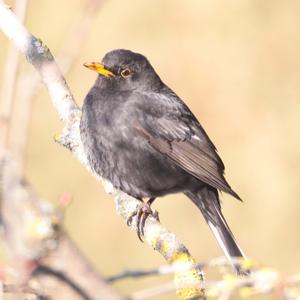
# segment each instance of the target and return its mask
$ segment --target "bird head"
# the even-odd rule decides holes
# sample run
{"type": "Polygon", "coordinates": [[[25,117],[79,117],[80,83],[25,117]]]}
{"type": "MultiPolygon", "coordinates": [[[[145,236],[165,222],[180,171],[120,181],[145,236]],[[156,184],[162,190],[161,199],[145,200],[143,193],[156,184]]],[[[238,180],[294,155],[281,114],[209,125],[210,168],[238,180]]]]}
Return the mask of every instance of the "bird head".
{"type": "Polygon", "coordinates": [[[99,75],[98,81],[103,82],[108,82],[113,85],[118,87],[119,90],[132,90],[141,88],[144,89],[155,89],[161,85],[161,80],[145,56],[128,50],[118,49],[107,53],[103,58],[101,63],[95,62],[85,63],[84,66],[98,73],[99,75]]]}

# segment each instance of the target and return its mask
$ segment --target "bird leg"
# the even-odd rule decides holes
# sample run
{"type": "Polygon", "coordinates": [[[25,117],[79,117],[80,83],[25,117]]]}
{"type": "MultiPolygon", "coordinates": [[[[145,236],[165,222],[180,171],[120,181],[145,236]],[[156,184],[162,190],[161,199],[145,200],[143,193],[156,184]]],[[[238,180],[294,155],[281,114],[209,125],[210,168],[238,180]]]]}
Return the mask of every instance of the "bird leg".
{"type": "Polygon", "coordinates": [[[147,219],[150,215],[154,217],[158,222],[159,220],[158,212],[151,209],[151,204],[154,202],[155,198],[150,198],[146,203],[141,199],[137,199],[141,201],[141,203],[139,207],[137,207],[136,211],[130,216],[127,222],[128,225],[130,225],[134,216],[137,216],[136,227],[137,225],[137,234],[140,240],[143,242],[142,237],[144,234],[144,229],[145,223],[147,219]]]}

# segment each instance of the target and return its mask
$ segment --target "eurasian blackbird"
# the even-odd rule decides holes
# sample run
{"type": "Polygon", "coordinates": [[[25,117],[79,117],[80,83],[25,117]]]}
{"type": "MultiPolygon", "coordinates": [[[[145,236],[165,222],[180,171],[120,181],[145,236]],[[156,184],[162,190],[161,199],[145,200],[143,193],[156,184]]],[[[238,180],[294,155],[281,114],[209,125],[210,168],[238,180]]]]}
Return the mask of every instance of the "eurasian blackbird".
{"type": "Polygon", "coordinates": [[[87,157],[91,166],[95,172],[112,183],[114,187],[140,200],[151,199],[146,203],[142,204],[138,214],[138,232],[139,238],[142,234],[146,216],[151,213],[150,205],[155,198],[169,194],[181,192],[188,196],[201,211],[227,258],[232,261],[234,257],[243,257],[243,253],[237,243],[221,211],[218,191],[226,192],[236,198],[240,199],[224,178],[224,165],[218,154],[214,145],[196,118],[184,102],[167,86],[161,80],[145,56],[128,50],[119,49],[111,51],[105,55],[101,63],[85,63],[86,67],[100,74],[84,100],[80,128],[81,137],[87,157]]]}

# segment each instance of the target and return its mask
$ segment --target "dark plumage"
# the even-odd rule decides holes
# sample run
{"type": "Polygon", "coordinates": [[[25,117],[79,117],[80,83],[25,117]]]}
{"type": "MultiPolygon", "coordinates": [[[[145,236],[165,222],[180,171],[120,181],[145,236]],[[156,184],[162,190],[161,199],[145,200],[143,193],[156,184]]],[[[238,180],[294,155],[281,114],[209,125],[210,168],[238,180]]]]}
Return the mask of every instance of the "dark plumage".
{"type": "Polygon", "coordinates": [[[138,199],[159,197],[167,194],[181,192],[187,195],[198,207],[211,228],[227,258],[243,256],[221,212],[218,190],[228,193],[240,200],[224,178],[224,166],[213,144],[202,127],[193,114],[180,98],[162,82],[147,59],[142,55],[126,50],[113,50],[105,55],[101,64],[96,63],[86,64],[86,66],[100,73],[94,85],[89,92],[84,101],[80,128],[82,141],[89,161],[94,171],[112,183],[114,187],[121,190],[138,199]]]}

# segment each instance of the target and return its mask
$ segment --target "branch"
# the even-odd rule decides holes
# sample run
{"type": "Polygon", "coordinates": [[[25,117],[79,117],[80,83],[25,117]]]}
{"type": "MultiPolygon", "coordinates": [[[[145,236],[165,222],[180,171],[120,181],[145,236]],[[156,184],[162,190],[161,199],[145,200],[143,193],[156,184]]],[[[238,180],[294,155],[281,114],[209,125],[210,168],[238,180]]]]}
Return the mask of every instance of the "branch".
{"type": "Polygon", "coordinates": [[[57,244],[58,244],[57,248],[48,255],[40,260],[38,267],[33,274],[36,279],[37,277],[43,286],[44,281],[48,282],[50,277],[55,277],[58,282],[61,282],[72,291],[71,298],[69,293],[66,289],[63,291],[56,286],[46,290],[51,293],[51,299],[74,299],[74,293],[79,299],[92,300],[120,300],[122,299],[102,276],[98,274],[84,257],[71,239],[65,232],[61,232],[57,244]]]}
{"type": "MultiPolygon", "coordinates": [[[[36,68],[49,91],[54,106],[65,125],[62,135],[57,137],[57,141],[62,145],[72,151],[75,157],[83,163],[87,169],[91,170],[84,152],[80,137],[79,125],[80,121],[80,110],[76,104],[70,91],[65,81],[48,48],[38,39],[29,33],[16,18],[12,12],[4,4],[2,0],[0,0],[0,27],[3,31],[25,55],[28,61],[36,68]]],[[[193,268],[187,271],[186,266],[194,265],[195,261],[183,243],[172,233],[166,229],[158,222],[150,216],[145,223],[145,231],[144,240],[164,257],[168,263],[173,264],[177,267],[175,274],[175,285],[178,287],[177,292],[180,299],[196,299],[203,298],[203,291],[200,287],[203,279],[202,273],[197,269],[193,268]],[[186,289],[182,286],[188,286],[186,289]]],[[[129,218],[136,211],[139,201],[119,191],[115,190],[109,182],[102,180],[97,174],[93,174],[101,180],[107,192],[113,195],[115,200],[116,206],[118,212],[126,223],[129,218]]],[[[131,229],[136,230],[136,217],[130,225],[131,229]]]]}
{"type": "MultiPolygon", "coordinates": [[[[0,162],[0,195],[1,207],[0,216],[3,229],[4,238],[8,247],[10,257],[12,262],[21,267],[16,269],[24,270],[23,274],[19,274],[19,277],[26,278],[28,274],[24,273],[29,269],[24,267],[30,262],[36,261],[43,256],[56,247],[57,232],[56,225],[62,220],[62,214],[46,201],[39,199],[25,179],[21,176],[16,163],[10,155],[5,155],[0,162]]],[[[27,271],[30,273],[31,269],[27,271]]]]}
{"type": "MultiPolygon", "coordinates": [[[[247,276],[235,276],[235,274],[229,273],[224,274],[220,280],[216,280],[206,281],[203,285],[208,298],[223,300],[239,298],[237,299],[253,299],[253,296],[260,295],[271,295],[273,299],[292,300],[296,300],[300,299],[300,293],[299,289],[300,285],[300,273],[287,277],[274,269],[268,268],[258,268],[251,264],[254,262],[248,261],[249,266],[252,272],[247,276]]],[[[163,284],[131,293],[129,298],[132,300],[145,300],[160,295],[168,293],[176,288],[171,282],[168,282],[163,284]]],[[[212,266],[222,267],[222,260],[225,264],[225,267],[228,267],[228,263],[223,259],[218,261],[216,266],[213,258],[212,262],[212,266]]]]}
{"type": "Polygon", "coordinates": [[[19,173],[16,162],[8,155],[1,161],[0,176],[1,223],[4,230],[4,236],[8,250],[18,286],[28,286],[30,289],[30,283],[32,278],[38,279],[39,284],[51,299],[58,299],[112,300],[120,300],[121,298],[97,272],[96,272],[63,230],[61,225],[63,218],[62,212],[58,209],[54,208],[51,204],[37,197],[30,186],[19,173]],[[44,272],[51,269],[53,272],[44,272]]]}
{"type": "MultiPolygon", "coordinates": [[[[24,156],[28,134],[28,127],[30,123],[30,119],[32,106],[32,99],[43,88],[38,73],[33,70],[26,70],[20,77],[17,82],[15,94],[15,104],[12,111],[11,118],[8,140],[9,149],[13,154],[19,165],[23,170],[24,162],[24,156]]],[[[84,45],[91,27],[96,16],[105,1],[102,0],[86,0],[78,15],[75,17],[73,22],[69,31],[64,39],[62,47],[57,56],[57,60],[64,74],[67,74],[71,69],[84,45]]]]}

